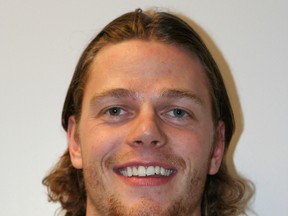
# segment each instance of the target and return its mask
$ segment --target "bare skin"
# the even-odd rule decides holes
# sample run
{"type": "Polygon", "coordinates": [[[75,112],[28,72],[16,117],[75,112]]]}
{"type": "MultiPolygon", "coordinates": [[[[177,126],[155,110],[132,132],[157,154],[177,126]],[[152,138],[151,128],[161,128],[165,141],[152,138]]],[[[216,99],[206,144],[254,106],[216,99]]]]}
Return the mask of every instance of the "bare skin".
{"type": "Polygon", "coordinates": [[[80,121],[76,123],[74,115],[69,118],[68,137],[70,154],[73,166],[78,169],[83,169],[85,184],[87,192],[87,216],[119,215],[183,215],[200,216],[202,195],[207,175],[217,174],[223,156],[225,127],[223,122],[219,121],[217,125],[213,124],[208,82],[199,61],[184,51],[174,46],[150,41],[132,40],[104,47],[96,56],[89,72],[89,77],[85,90],[80,121]]]}

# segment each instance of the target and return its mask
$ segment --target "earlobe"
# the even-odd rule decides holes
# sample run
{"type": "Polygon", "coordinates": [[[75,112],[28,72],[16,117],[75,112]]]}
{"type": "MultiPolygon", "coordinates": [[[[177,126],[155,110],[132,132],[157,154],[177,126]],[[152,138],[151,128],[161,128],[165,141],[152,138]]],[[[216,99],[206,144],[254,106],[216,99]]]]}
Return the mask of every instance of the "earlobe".
{"type": "Polygon", "coordinates": [[[68,122],[67,136],[68,142],[69,151],[72,164],[76,169],[82,169],[82,160],[81,149],[78,136],[77,133],[77,129],[76,125],[75,116],[70,116],[68,122]]]}
{"type": "Polygon", "coordinates": [[[221,165],[224,154],[225,148],[225,124],[223,121],[219,121],[217,126],[215,139],[213,151],[211,155],[210,164],[208,172],[208,174],[213,175],[215,175],[218,171],[221,165]]]}

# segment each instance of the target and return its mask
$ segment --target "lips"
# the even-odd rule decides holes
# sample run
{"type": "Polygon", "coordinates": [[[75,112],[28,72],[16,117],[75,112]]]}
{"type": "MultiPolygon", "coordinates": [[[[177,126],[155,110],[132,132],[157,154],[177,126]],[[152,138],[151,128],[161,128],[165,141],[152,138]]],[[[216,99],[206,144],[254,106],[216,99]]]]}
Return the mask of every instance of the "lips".
{"type": "Polygon", "coordinates": [[[151,165],[149,166],[129,166],[117,169],[119,170],[120,175],[127,177],[143,177],[148,176],[152,177],[153,176],[166,177],[170,176],[177,171],[173,169],[167,169],[161,166],[156,165],[156,166],[151,165]]]}
{"type": "Polygon", "coordinates": [[[135,187],[152,186],[150,187],[165,185],[169,182],[176,176],[177,170],[174,166],[169,163],[158,162],[152,161],[148,162],[138,161],[130,161],[130,162],[119,164],[113,167],[114,171],[117,175],[125,184],[135,187]]]}

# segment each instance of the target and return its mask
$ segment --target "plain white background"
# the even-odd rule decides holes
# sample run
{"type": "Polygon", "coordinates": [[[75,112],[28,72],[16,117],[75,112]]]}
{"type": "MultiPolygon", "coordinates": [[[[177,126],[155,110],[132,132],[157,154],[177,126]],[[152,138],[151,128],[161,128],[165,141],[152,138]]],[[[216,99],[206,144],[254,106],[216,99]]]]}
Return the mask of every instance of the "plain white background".
{"type": "Polygon", "coordinates": [[[183,14],[193,22],[207,43],[223,71],[236,113],[237,129],[232,146],[235,166],[238,172],[254,182],[257,190],[251,205],[253,212],[248,215],[270,216],[288,216],[287,194],[288,190],[288,126],[288,87],[287,83],[288,75],[288,2],[277,0],[257,0],[247,1],[228,0],[208,1],[204,0],[176,1],[143,1],[138,0],[114,1],[102,1],[52,0],[48,1],[30,0],[0,0],[0,169],[0,214],[9,216],[30,215],[52,216],[59,205],[47,203],[46,190],[41,184],[41,180],[66,148],[66,138],[60,124],[61,111],[65,95],[77,61],[84,47],[104,25],[121,14],[139,7],[143,9],[155,6],[183,14]]]}

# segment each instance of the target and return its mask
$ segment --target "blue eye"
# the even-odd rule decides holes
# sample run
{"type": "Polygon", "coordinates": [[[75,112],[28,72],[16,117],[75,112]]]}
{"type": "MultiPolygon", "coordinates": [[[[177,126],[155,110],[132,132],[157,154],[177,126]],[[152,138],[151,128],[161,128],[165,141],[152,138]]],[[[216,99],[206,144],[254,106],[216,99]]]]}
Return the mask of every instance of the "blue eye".
{"type": "Polygon", "coordinates": [[[108,114],[112,116],[118,116],[123,114],[124,112],[124,110],[118,107],[111,107],[113,108],[109,108],[107,111],[108,114]]]}
{"type": "Polygon", "coordinates": [[[178,108],[176,108],[171,110],[168,112],[168,116],[169,115],[172,117],[181,119],[182,118],[188,117],[189,115],[187,112],[182,109],[178,108]]]}
{"type": "Polygon", "coordinates": [[[173,112],[170,114],[174,114],[172,115],[178,118],[181,118],[187,115],[187,112],[181,109],[174,109],[170,112],[173,112]]]}
{"type": "Polygon", "coordinates": [[[127,120],[131,119],[132,115],[133,117],[133,112],[131,112],[131,110],[124,108],[126,107],[118,106],[109,106],[99,113],[100,117],[103,121],[104,122],[113,124],[114,123],[119,123],[124,122],[127,120]]]}

